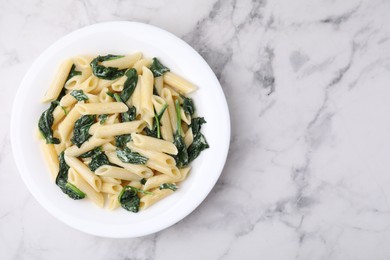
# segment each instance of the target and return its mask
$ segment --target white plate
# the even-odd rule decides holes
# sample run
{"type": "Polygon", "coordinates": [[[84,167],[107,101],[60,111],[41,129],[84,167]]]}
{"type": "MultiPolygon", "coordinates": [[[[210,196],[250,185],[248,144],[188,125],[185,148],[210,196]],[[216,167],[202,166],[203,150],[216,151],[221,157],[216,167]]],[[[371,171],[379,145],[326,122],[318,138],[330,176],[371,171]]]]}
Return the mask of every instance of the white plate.
{"type": "Polygon", "coordinates": [[[161,29],[145,24],[130,22],[110,22],[89,26],[75,31],[60,39],[40,55],[26,74],[18,90],[13,107],[11,127],[11,137],[13,152],[20,174],[26,185],[38,202],[54,216],[70,226],[90,234],[109,237],[137,237],[157,232],[174,224],[189,214],[204,200],[215,184],[223,168],[228,152],[230,137],[230,122],[227,104],[221,87],[213,72],[201,56],[181,39],[161,29]],[[145,56],[157,57],[172,71],[181,75],[199,87],[198,91],[192,95],[199,116],[204,116],[207,122],[201,129],[210,146],[192,164],[192,170],[189,177],[176,192],[148,209],[135,214],[122,209],[111,211],[98,208],[86,199],[78,201],[71,200],[50,180],[50,176],[35,136],[39,116],[49,105],[41,104],[40,101],[53,78],[57,67],[62,60],[79,54],[84,55],[126,54],[141,50],[145,56]]]}

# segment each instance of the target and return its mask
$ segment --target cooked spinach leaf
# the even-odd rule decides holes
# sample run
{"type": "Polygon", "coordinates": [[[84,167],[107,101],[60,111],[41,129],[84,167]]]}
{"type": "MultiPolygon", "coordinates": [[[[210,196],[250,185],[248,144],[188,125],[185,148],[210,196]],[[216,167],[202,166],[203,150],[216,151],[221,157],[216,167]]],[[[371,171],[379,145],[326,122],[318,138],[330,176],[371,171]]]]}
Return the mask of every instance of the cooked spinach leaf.
{"type": "Polygon", "coordinates": [[[138,196],[137,192],[135,190],[131,189],[131,186],[127,186],[122,189],[123,190],[119,193],[118,198],[119,202],[122,208],[123,208],[128,211],[135,213],[136,213],[139,211],[140,199],[138,196]]]}
{"type": "Polygon", "coordinates": [[[124,209],[128,211],[130,211],[136,213],[139,211],[139,207],[140,199],[137,193],[140,192],[146,194],[153,194],[150,192],[141,190],[131,186],[125,186],[119,194],[118,197],[119,202],[124,209]]]}
{"type": "Polygon", "coordinates": [[[48,144],[59,144],[60,140],[57,138],[53,137],[53,132],[52,127],[54,120],[53,114],[52,114],[56,106],[57,106],[55,102],[52,102],[49,108],[42,113],[39,120],[38,125],[39,130],[42,135],[46,140],[47,145],[48,144]]]}
{"type": "Polygon", "coordinates": [[[158,77],[163,75],[166,72],[170,71],[169,68],[165,67],[156,57],[154,57],[151,64],[150,69],[152,72],[154,77],[158,77]]]}
{"type": "Polygon", "coordinates": [[[91,157],[96,154],[100,153],[102,151],[102,147],[100,146],[98,147],[97,147],[94,149],[82,154],[83,155],[78,156],[81,158],[86,158],[91,157]]]}
{"type": "Polygon", "coordinates": [[[120,116],[121,122],[127,122],[134,121],[136,118],[136,107],[132,106],[134,107],[129,107],[127,112],[121,113],[120,116]]]}
{"type": "Polygon", "coordinates": [[[115,136],[115,145],[119,148],[124,148],[128,142],[129,142],[133,139],[131,139],[131,135],[129,134],[125,134],[123,135],[115,136]]]}
{"type": "Polygon", "coordinates": [[[119,194],[118,196],[118,200],[122,207],[123,208],[134,213],[136,213],[139,211],[140,199],[138,195],[138,193],[143,193],[148,195],[153,194],[153,193],[146,191],[141,190],[131,186],[125,186],[119,194]]]}
{"type": "Polygon", "coordinates": [[[190,127],[192,128],[193,135],[196,135],[199,131],[200,133],[200,131],[202,124],[206,123],[205,119],[202,117],[198,117],[196,118],[192,118],[190,127]]]}
{"type": "Polygon", "coordinates": [[[196,118],[192,118],[190,127],[192,128],[193,136],[193,140],[192,144],[188,147],[188,150],[189,162],[191,162],[199,156],[202,151],[208,148],[209,148],[209,146],[205,138],[201,132],[200,131],[202,124],[206,123],[206,122],[203,117],[200,117],[196,118]]]}
{"type": "Polygon", "coordinates": [[[82,199],[85,197],[85,194],[76,187],[70,183],[68,183],[68,173],[69,167],[66,163],[64,157],[64,152],[62,152],[59,156],[59,170],[58,174],[56,178],[56,185],[60,187],[62,191],[66,194],[71,198],[75,200],[82,199]]]}
{"type": "Polygon", "coordinates": [[[90,170],[93,171],[94,171],[100,167],[100,166],[105,165],[110,165],[110,163],[106,154],[101,151],[100,151],[96,153],[92,156],[92,159],[88,166],[89,166],[90,170]]]}
{"type": "Polygon", "coordinates": [[[195,111],[195,107],[192,99],[190,98],[184,97],[183,95],[182,99],[183,97],[183,109],[185,113],[191,116],[193,115],[195,111]]]}
{"type": "Polygon", "coordinates": [[[173,191],[176,191],[178,188],[175,184],[171,183],[164,183],[159,186],[160,190],[163,189],[169,189],[173,191]]]}
{"type": "Polygon", "coordinates": [[[76,68],[75,64],[73,64],[67,78],[65,82],[72,78],[73,77],[77,75],[81,75],[83,73],[80,71],[76,71],[76,69],[74,68],[76,68]]]}
{"type": "Polygon", "coordinates": [[[125,163],[140,164],[144,164],[147,162],[148,158],[136,152],[132,152],[128,147],[123,148],[125,149],[117,149],[116,152],[117,156],[121,161],[125,163]]]}
{"type": "Polygon", "coordinates": [[[175,102],[176,107],[177,123],[177,130],[174,135],[174,145],[177,147],[178,151],[177,155],[174,156],[176,163],[177,168],[181,168],[187,165],[188,163],[188,154],[184,139],[181,134],[182,131],[181,126],[180,102],[177,100],[175,102]]]}
{"type": "Polygon", "coordinates": [[[75,122],[75,124],[73,133],[73,137],[71,139],[72,143],[73,143],[78,147],[79,147],[86,141],[90,138],[89,130],[91,126],[95,121],[95,115],[84,115],[75,122]]]}
{"type": "Polygon", "coordinates": [[[158,128],[154,127],[151,129],[150,129],[146,126],[144,129],[146,135],[152,137],[157,138],[157,129],[158,128]]]}
{"type": "Polygon", "coordinates": [[[143,177],[140,181],[141,184],[144,185],[145,185],[146,181],[148,181],[144,178],[143,177]]]}
{"type": "Polygon", "coordinates": [[[127,78],[124,84],[124,87],[122,91],[120,96],[123,102],[128,102],[126,101],[130,98],[134,91],[138,81],[138,76],[137,71],[133,68],[128,70],[127,70],[125,74],[127,78]]]}
{"type": "Polygon", "coordinates": [[[89,99],[87,95],[82,91],[84,90],[72,90],[70,94],[72,96],[78,101],[84,101],[89,99]]]}
{"type": "Polygon", "coordinates": [[[103,125],[107,119],[108,118],[108,114],[102,114],[98,116],[98,118],[100,122],[101,125],[103,125]]]}
{"type": "Polygon", "coordinates": [[[113,80],[120,77],[124,75],[126,69],[120,70],[118,68],[110,67],[106,67],[98,63],[100,62],[121,58],[124,56],[112,55],[107,55],[105,56],[99,56],[92,60],[90,64],[93,74],[97,77],[102,79],[113,80]]]}
{"type": "Polygon", "coordinates": [[[209,148],[209,146],[205,138],[202,133],[199,132],[195,135],[194,136],[193,143],[189,146],[188,151],[188,157],[189,161],[187,162],[191,162],[199,156],[202,151],[208,148],[209,148]]]}

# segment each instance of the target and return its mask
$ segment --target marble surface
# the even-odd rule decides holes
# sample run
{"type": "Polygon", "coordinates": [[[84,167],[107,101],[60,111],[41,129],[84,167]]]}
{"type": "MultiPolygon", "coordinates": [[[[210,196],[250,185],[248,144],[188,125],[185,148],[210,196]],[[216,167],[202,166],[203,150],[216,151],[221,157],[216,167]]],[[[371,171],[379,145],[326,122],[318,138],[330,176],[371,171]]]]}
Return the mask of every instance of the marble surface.
{"type": "Polygon", "coordinates": [[[390,2],[375,0],[307,0],[285,1],[280,0],[260,1],[239,0],[145,1],[98,1],[0,0],[0,90],[0,259],[240,259],[390,259],[390,132],[390,2]],[[9,124],[13,97],[23,76],[36,57],[46,48],[60,37],[78,28],[98,22],[112,20],[132,20],[156,25],[179,36],[200,52],[218,76],[228,101],[232,122],[232,139],[227,163],[216,186],[204,202],[189,216],[175,225],[156,234],[134,239],[109,239],[91,236],[70,228],[48,214],[32,197],[21,181],[11,154],[9,124]]]}

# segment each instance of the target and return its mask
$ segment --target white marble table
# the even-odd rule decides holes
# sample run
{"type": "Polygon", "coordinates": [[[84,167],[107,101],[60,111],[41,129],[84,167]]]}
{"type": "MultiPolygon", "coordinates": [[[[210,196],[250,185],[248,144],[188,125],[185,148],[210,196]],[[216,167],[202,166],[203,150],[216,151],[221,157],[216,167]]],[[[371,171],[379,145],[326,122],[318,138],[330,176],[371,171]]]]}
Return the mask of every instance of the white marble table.
{"type": "Polygon", "coordinates": [[[390,42],[390,1],[363,0],[233,1],[196,0],[188,1],[98,1],[0,0],[0,7],[0,227],[0,259],[241,259],[379,259],[390,259],[390,42]],[[112,20],[129,20],[145,22],[164,28],[182,38],[200,52],[218,76],[228,101],[232,120],[232,139],[227,164],[215,188],[203,203],[189,216],[177,224],[156,234],[135,239],[109,239],[91,236],[70,228],[51,216],[35,201],[22,183],[11,154],[9,125],[12,101],[21,79],[35,58],[58,38],[78,28],[98,22],[112,20]]]}

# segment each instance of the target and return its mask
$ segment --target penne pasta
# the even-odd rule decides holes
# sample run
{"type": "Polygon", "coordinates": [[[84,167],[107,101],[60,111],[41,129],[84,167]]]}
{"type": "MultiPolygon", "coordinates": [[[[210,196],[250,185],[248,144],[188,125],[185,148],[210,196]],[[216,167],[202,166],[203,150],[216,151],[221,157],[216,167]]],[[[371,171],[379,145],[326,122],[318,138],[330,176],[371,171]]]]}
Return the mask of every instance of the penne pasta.
{"type": "Polygon", "coordinates": [[[163,77],[164,77],[164,82],[169,85],[176,89],[178,91],[182,93],[187,94],[193,92],[197,89],[194,85],[183,78],[174,73],[170,72],[166,72],[163,77]]]}
{"type": "Polygon", "coordinates": [[[69,157],[65,155],[65,160],[68,165],[79,173],[82,178],[96,191],[100,193],[102,182],[86,165],[75,157],[69,157]]]}
{"type": "Polygon", "coordinates": [[[139,52],[119,58],[104,61],[100,64],[106,67],[114,67],[119,69],[123,69],[130,68],[138,61],[142,58],[142,53],[140,52],[139,52]]]}
{"type": "Polygon", "coordinates": [[[133,68],[137,70],[137,74],[140,75],[143,73],[143,72],[142,68],[145,67],[150,67],[151,63],[152,65],[152,60],[150,59],[142,59],[138,60],[134,65],[133,68]]]}
{"type": "Polygon", "coordinates": [[[114,124],[99,126],[93,134],[97,137],[103,138],[121,135],[125,134],[138,133],[142,131],[145,127],[145,125],[146,125],[144,121],[131,121],[133,122],[118,123],[114,124]]]}
{"type": "Polygon", "coordinates": [[[189,164],[198,156],[201,151],[209,147],[205,138],[199,131],[205,120],[201,117],[194,117],[195,106],[184,95],[196,90],[195,86],[163,65],[157,58],[143,58],[142,53],[138,52],[127,56],[113,55],[99,56],[95,58],[87,56],[77,56],[63,62],[59,67],[56,77],[43,98],[45,102],[57,100],[41,116],[38,123],[37,137],[53,180],[66,195],[75,200],[87,198],[100,207],[104,206],[106,199],[108,209],[113,210],[119,207],[135,213],[151,206],[160,200],[173,193],[186,178],[191,168],[189,164]],[[136,69],[137,73],[128,81],[128,75],[136,69]],[[137,84],[132,86],[136,79],[137,84]]]}
{"type": "Polygon", "coordinates": [[[113,141],[114,138],[106,138],[108,139],[99,138],[92,136],[94,137],[92,137],[81,145],[81,147],[77,147],[76,145],[69,147],[65,150],[65,155],[70,156],[77,157],[106,143],[113,141]]]}
{"type": "Polygon", "coordinates": [[[98,192],[88,183],[82,178],[81,174],[78,173],[75,169],[71,168],[70,168],[68,172],[68,181],[75,186],[84,193],[86,194],[86,197],[90,199],[94,203],[98,206],[102,208],[104,205],[104,199],[103,195],[99,192],[98,192]]]}
{"type": "Polygon", "coordinates": [[[130,171],[123,168],[109,165],[104,165],[100,167],[95,171],[96,176],[97,175],[103,177],[109,177],[124,180],[132,181],[134,180],[139,181],[143,178],[142,177],[130,171]]]}
{"type": "Polygon", "coordinates": [[[108,102],[106,103],[95,103],[81,104],[81,103],[76,105],[75,108],[81,115],[105,114],[122,113],[127,111],[129,109],[128,108],[124,103],[120,102],[108,102]]]}
{"type": "Polygon", "coordinates": [[[143,210],[148,208],[157,202],[175,192],[169,189],[165,189],[159,190],[161,189],[156,189],[154,190],[153,190],[151,195],[147,195],[143,196],[140,200],[140,209],[142,209],[143,210]]]}
{"type": "Polygon", "coordinates": [[[73,64],[72,59],[67,59],[69,60],[66,60],[61,64],[57,70],[56,76],[50,87],[45,94],[44,98],[43,98],[42,102],[50,102],[56,100],[62,90],[70,71],[73,64]]]}
{"type": "Polygon", "coordinates": [[[158,152],[172,154],[177,155],[178,151],[176,147],[173,143],[163,140],[152,137],[141,135],[136,133],[132,133],[131,135],[134,145],[140,148],[145,150],[149,150],[158,152]]]}

